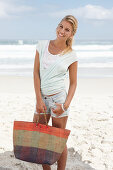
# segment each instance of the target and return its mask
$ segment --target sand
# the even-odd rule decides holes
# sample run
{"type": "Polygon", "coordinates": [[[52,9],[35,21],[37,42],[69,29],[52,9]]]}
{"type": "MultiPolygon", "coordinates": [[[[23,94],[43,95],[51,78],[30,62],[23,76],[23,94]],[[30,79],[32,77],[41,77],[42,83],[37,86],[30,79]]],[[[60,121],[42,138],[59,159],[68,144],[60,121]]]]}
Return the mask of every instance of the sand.
{"type": "MultiPolygon", "coordinates": [[[[70,135],[67,143],[68,149],[68,159],[67,163],[66,170],[113,170],[113,78],[92,79],[84,78],[79,78],[76,91],[70,106],[70,114],[68,119],[67,128],[71,130],[71,134],[70,135]]],[[[32,121],[35,104],[35,96],[33,84],[33,78],[31,77],[4,76],[0,76],[0,170],[4,169],[15,170],[42,170],[41,166],[36,164],[26,162],[15,159],[13,151],[13,143],[12,139],[13,131],[13,121],[16,120],[32,121]]],[[[52,165],[52,170],[56,170],[56,164],[52,165]]],[[[51,126],[51,120],[50,123],[51,126]]]]}

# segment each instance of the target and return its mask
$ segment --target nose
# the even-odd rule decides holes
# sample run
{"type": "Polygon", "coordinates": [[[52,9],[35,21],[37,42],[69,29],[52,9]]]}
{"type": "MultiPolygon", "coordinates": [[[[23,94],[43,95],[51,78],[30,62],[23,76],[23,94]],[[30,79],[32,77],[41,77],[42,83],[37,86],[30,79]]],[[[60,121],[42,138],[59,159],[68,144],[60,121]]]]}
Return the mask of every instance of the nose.
{"type": "Polygon", "coordinates": [[[64,29],[61,29],[60,32],[62,34],[64,34],[64,29]]]}

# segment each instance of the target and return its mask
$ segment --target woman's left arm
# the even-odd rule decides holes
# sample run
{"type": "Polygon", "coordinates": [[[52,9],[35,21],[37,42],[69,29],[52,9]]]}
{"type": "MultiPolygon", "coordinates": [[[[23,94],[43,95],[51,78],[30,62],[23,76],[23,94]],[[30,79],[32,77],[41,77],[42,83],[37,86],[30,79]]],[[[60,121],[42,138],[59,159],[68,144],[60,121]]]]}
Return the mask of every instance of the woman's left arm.
{"type": "MultiPolygon", "coordinates": [[[[73,63],[69,66],[69,77],[70,81],[68,93],[64,104],[64,109],[67,109],[69,106],[74,95],[76,89],[77,83],[77,67],[78,61],[77,61],[73,63]]],[[[61,115],[64,111],[62,109],[61,104],[57,103],[55,103],[57,107],[58,108],[53,109],[55,108],[52,108],[53,114],[54,112],[57,116],[61,115]]]]}
{"type": "Polygon", "coordinates": [[[67,97],[64,104],[64,109],[67,109],[69,106],[74,95],[77,85],[77,73],[78,61],[77,61],[73,63],[69,66],[69,77],[70,83],[69,84],[69,88],[68,92],[67,97]]]}

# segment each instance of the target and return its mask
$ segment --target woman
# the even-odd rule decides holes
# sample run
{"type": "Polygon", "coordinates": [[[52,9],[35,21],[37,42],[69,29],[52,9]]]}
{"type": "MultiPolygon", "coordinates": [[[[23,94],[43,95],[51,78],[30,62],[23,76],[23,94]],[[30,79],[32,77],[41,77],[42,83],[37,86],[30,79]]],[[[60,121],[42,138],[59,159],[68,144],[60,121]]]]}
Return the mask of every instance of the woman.
{"type": "MultiPolygon", "coordinates": [[[[72,41],[77,29],[77,21],[75,17],[71,15],[66,15],[61,21],[58,25],[56,29],[56,36],[57,36],[55,40],[43,40],[39,42],[36,48],[36,52],[34,64],[34,85],[36,96],[36,108],[33,120],[36,123],[39,117],[39,123],[45,124],[44,112],[46,112],[47,116],[47,121],[48,123],[51,116],[52,120],[52,126],[60,128],[66,128],[67,118],[68,120],[69,109],[70,111],[69,106],[74,95],[76,89],[77,83],[77,64],[78,62],[75,50],[72,49],[72,41]],[[70,79],[68,94],[66,91],[64,80],[66,77],[67,73],[69,73],[69,81],[70,79]]],[[[60,158],[57,163],[58,168],[56,169],[59,170],[65,170],[67,157],[67,146],[66,146],[60,158]]],[[[44,170],[49,170],[51,169],[49,165],[42,165],[43,169],[44,170]]]]}

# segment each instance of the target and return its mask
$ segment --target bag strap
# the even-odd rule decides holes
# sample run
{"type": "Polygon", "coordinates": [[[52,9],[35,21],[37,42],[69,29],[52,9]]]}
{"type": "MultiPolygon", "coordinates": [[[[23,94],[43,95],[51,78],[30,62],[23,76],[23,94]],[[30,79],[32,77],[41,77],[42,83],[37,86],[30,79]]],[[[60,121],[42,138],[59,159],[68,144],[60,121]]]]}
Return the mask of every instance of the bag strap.
{"type": "MultiPolygon", "coordinates": [[[[48,126],[47,120],[46,111],[44,110],[45,111],[44,114],[45,121],[47,126],[48,126]]],[[[36,126],[38,126],[39,120],[40,113],[39,115],[38,113],[39,117],[38,115],[38,121],[35,123],[37,123],[36,126]]]]}
{"type": "Polygon", "coordinates": [[[48,125],[47,121],[46,112],[45,110],[44,114],[46,125],[48,125]]]}

